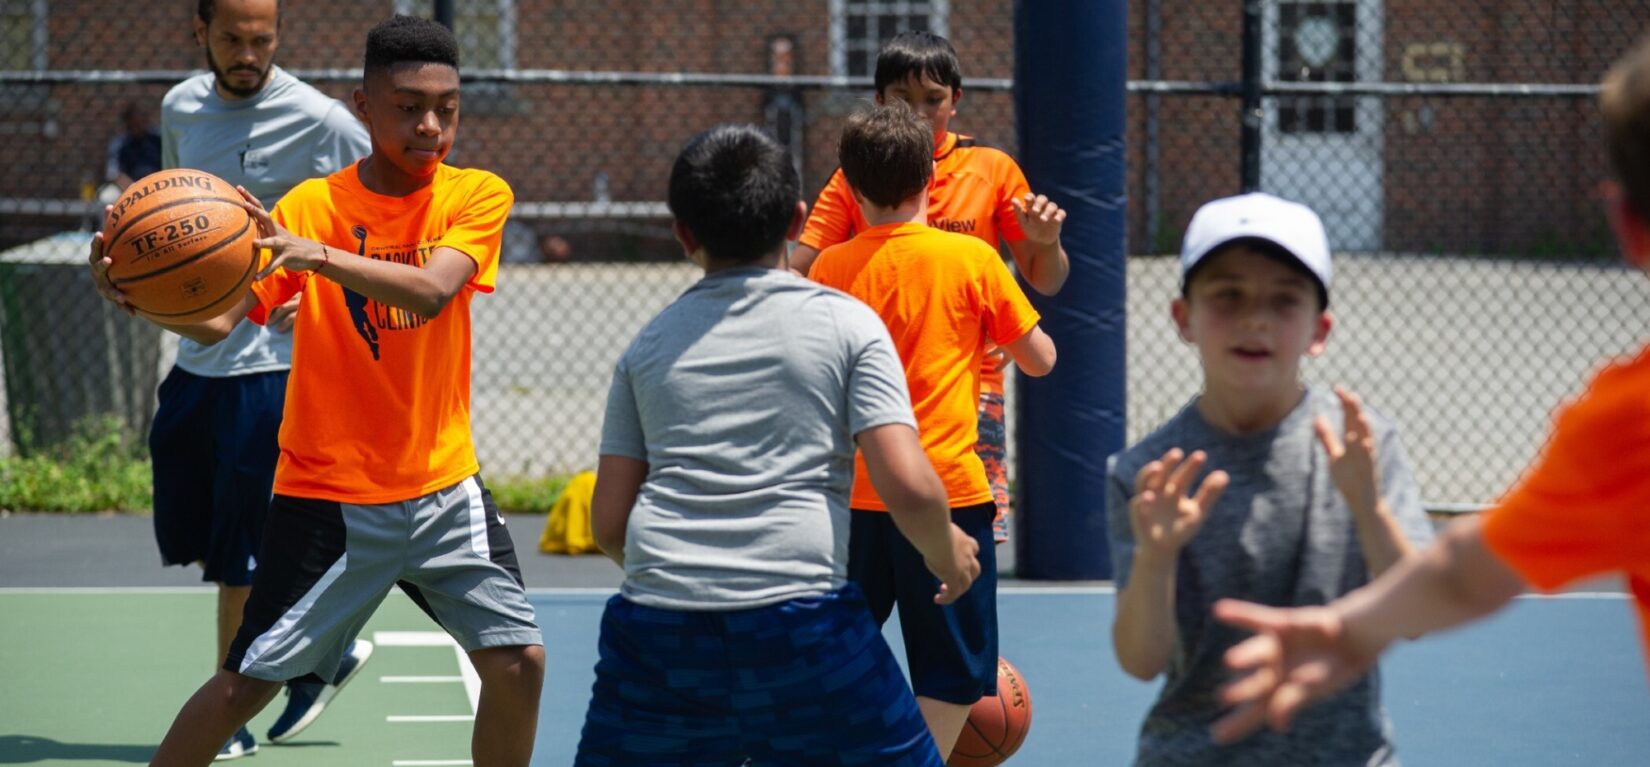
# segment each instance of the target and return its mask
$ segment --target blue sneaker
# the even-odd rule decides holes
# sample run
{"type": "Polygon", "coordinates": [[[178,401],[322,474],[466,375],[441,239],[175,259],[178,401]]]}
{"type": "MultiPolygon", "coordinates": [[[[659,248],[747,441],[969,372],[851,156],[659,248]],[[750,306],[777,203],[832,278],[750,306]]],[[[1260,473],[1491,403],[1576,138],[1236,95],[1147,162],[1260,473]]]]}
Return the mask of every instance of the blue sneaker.
{"type": "Polygon", "coordinates": [[[258,746],[254,738],[248,730],[243,726],[225,743],[213,761],[225,761],[253,755],[258,751],[258,746]]]}
{"type": "Polygon", "coordinates": [[[318,718],[338,692],[362,669],[375,648],[370,641],[355,640],[340,664],[337,676],[331,684],[308,682],[289,682],[286,686],[287,702],[284,710],[267,733],[269,740],[274,743],[284,743],[293,739],[318,718]]]}

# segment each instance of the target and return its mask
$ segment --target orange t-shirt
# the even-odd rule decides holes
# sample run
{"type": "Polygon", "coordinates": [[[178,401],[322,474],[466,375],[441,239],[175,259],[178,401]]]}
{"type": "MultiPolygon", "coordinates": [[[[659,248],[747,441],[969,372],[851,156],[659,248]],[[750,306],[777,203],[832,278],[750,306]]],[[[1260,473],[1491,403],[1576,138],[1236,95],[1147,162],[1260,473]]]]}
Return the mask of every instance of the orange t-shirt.
{"type": "MultiPolygon", "coordinates": [[[[887,326],[903,364],[923,447],[946,488],[953,509],[989,502],[994,499],[980,459],[975,453],[981,363],[988,341],[1002,346],[1017,340],[1035,328],[1040,318],[994,249],[977,239],[912,223],[872,226],[847,242],[824,249],[811,268],[811,279],[851,294],[875,310],[887,326]]],[[[856,457],[856,472],[849,505],[854,509],[887,510],[871,486],[862,455],[856,457]]]]}
{"type": "Polygon", "coordinates": [[[1608,366],[1598,374],[1582,397],[1558,414],[1552,435],[1535,467],[1485,516],[1482,536],[1490,549],[1531,584],[1548,591],[1586,576],[1613,572],[1624,573],[1635,598],[1648,660],[1650,656],[1650,351],[1649,347],[1632,360],[1608,366]]]}
{"type": "MultiPolygon", "coordinates": [[[[944,142],[936,148],[934,177],[930,189],[928,224],[934,228],[974,236],[996,249],[1000,241],[1017,242],[1027,238],[1013,211],[1011,200],[1027,195],[1030,186],[1018,165],[1009,155],[997,148],[979,144],[971,137],[948,133],[944,142]]],[[[817,197],[799,241],[818,250],[847,241],[869,228],[840,168],[817,197]]],[[[1003,390],[1003,373],[995,360],[987,360],[982,385],[985,392],[1001,394],[1003,390]]]]}
{"type": "Polygon", "coordinates": [[[274,489],[279,494],[360,504],[377,504],[412,499],[454,484],[479,471],[470,432],[471,302],[475,293],[493,291],[503,228],[514,199],[506,182],[486,171],[440,166],[432,184],[405,197],[387,197],[365,189],[354,165],[325,178],[305,181],[286,195],[271,215],[295,235],[367,257],[421,266],[435,248],[454,248],[477,262],[473,277],[435,318],[426,320],[345,289],[320,273],[278,271],[252,286],[259,304],[251,318],[262,323],[270,310],[301,291],[274,489]]]}

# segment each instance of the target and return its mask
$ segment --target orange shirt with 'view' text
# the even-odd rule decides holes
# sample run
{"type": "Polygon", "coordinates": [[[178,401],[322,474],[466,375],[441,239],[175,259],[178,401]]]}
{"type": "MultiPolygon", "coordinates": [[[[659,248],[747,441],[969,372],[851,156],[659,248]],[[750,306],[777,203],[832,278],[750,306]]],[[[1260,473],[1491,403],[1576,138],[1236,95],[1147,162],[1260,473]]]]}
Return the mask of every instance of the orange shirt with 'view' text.
{"type": "MultiPolygon", "coordinates": [[[[1016,341],[1035,328],[1040,318],[995,250],[977,239],[913,223],[883,225],[867,229],[848,242],[825,249],[811,267],[809,278],[854,296],[874,309],[887,326],[903,365],[923,448],[946,487],[950,507],[958,508],[989,502],[994,499],[981,461],[975,452],[981,363],[988,342],[1003,345],[1016,341]]],[[[887,508],[871,486],[862,454],[858,456],[850,503],[853,509],[882,510],[887,508]]]]}
{"type": "Polygon", "coordinates": [[[315,273],[278,271],[252,287],[260,304],[251,318],[262,323],[268,312],[301,291],[274,490],[278,494],[359,504],[378,504],[412,499],[452,485],[479,471],[470,432],[471,302],[475,293],[493,291],[503,228],[514,198],[507,184],[491,172],[442,166],[430,185],[402,198],[379,195],[363,187],[356,166],[299,185],[281,200],[272,216],[295,235],[369,258],[421,266],[436,248],[453,248],[475,261],[476,269],[468,284],[431,320],[377,302],[315,273]]]}

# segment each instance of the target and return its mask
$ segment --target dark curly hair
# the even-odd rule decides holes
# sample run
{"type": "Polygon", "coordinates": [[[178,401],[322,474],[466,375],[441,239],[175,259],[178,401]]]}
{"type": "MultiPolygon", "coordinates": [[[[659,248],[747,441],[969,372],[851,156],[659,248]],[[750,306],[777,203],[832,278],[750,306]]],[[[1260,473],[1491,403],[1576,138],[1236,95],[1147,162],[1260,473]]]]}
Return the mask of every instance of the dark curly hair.
{"type": "Polygon", "coordinates": [[[363,74],[370,75],[403,63],[426,63],[445,64],[457,69],[460,62],[458,43],[450,29],[432,20],[406,15],[396,15],[378,24],[368,33],[363,74]]]}

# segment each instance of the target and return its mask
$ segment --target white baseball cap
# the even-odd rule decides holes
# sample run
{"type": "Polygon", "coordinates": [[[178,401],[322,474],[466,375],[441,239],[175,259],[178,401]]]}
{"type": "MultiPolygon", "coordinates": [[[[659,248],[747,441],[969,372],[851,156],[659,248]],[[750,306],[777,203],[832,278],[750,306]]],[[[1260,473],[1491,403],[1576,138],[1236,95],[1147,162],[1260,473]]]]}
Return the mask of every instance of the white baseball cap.
{"type": "Polygon", "coordinates": [[[1271,195],[1257,192],[1218,199],[1205,204],[1194,215],[1185,234],[1181,255],[1181,278],[1183,286],[1187,275],[1210,253],[1233,241],[1258,238],[1273,244],[1292,256],[1316,278],[1326,297],[1333,276],[1329,245],[1321,219],[1310,207],[1271,195]]]}

